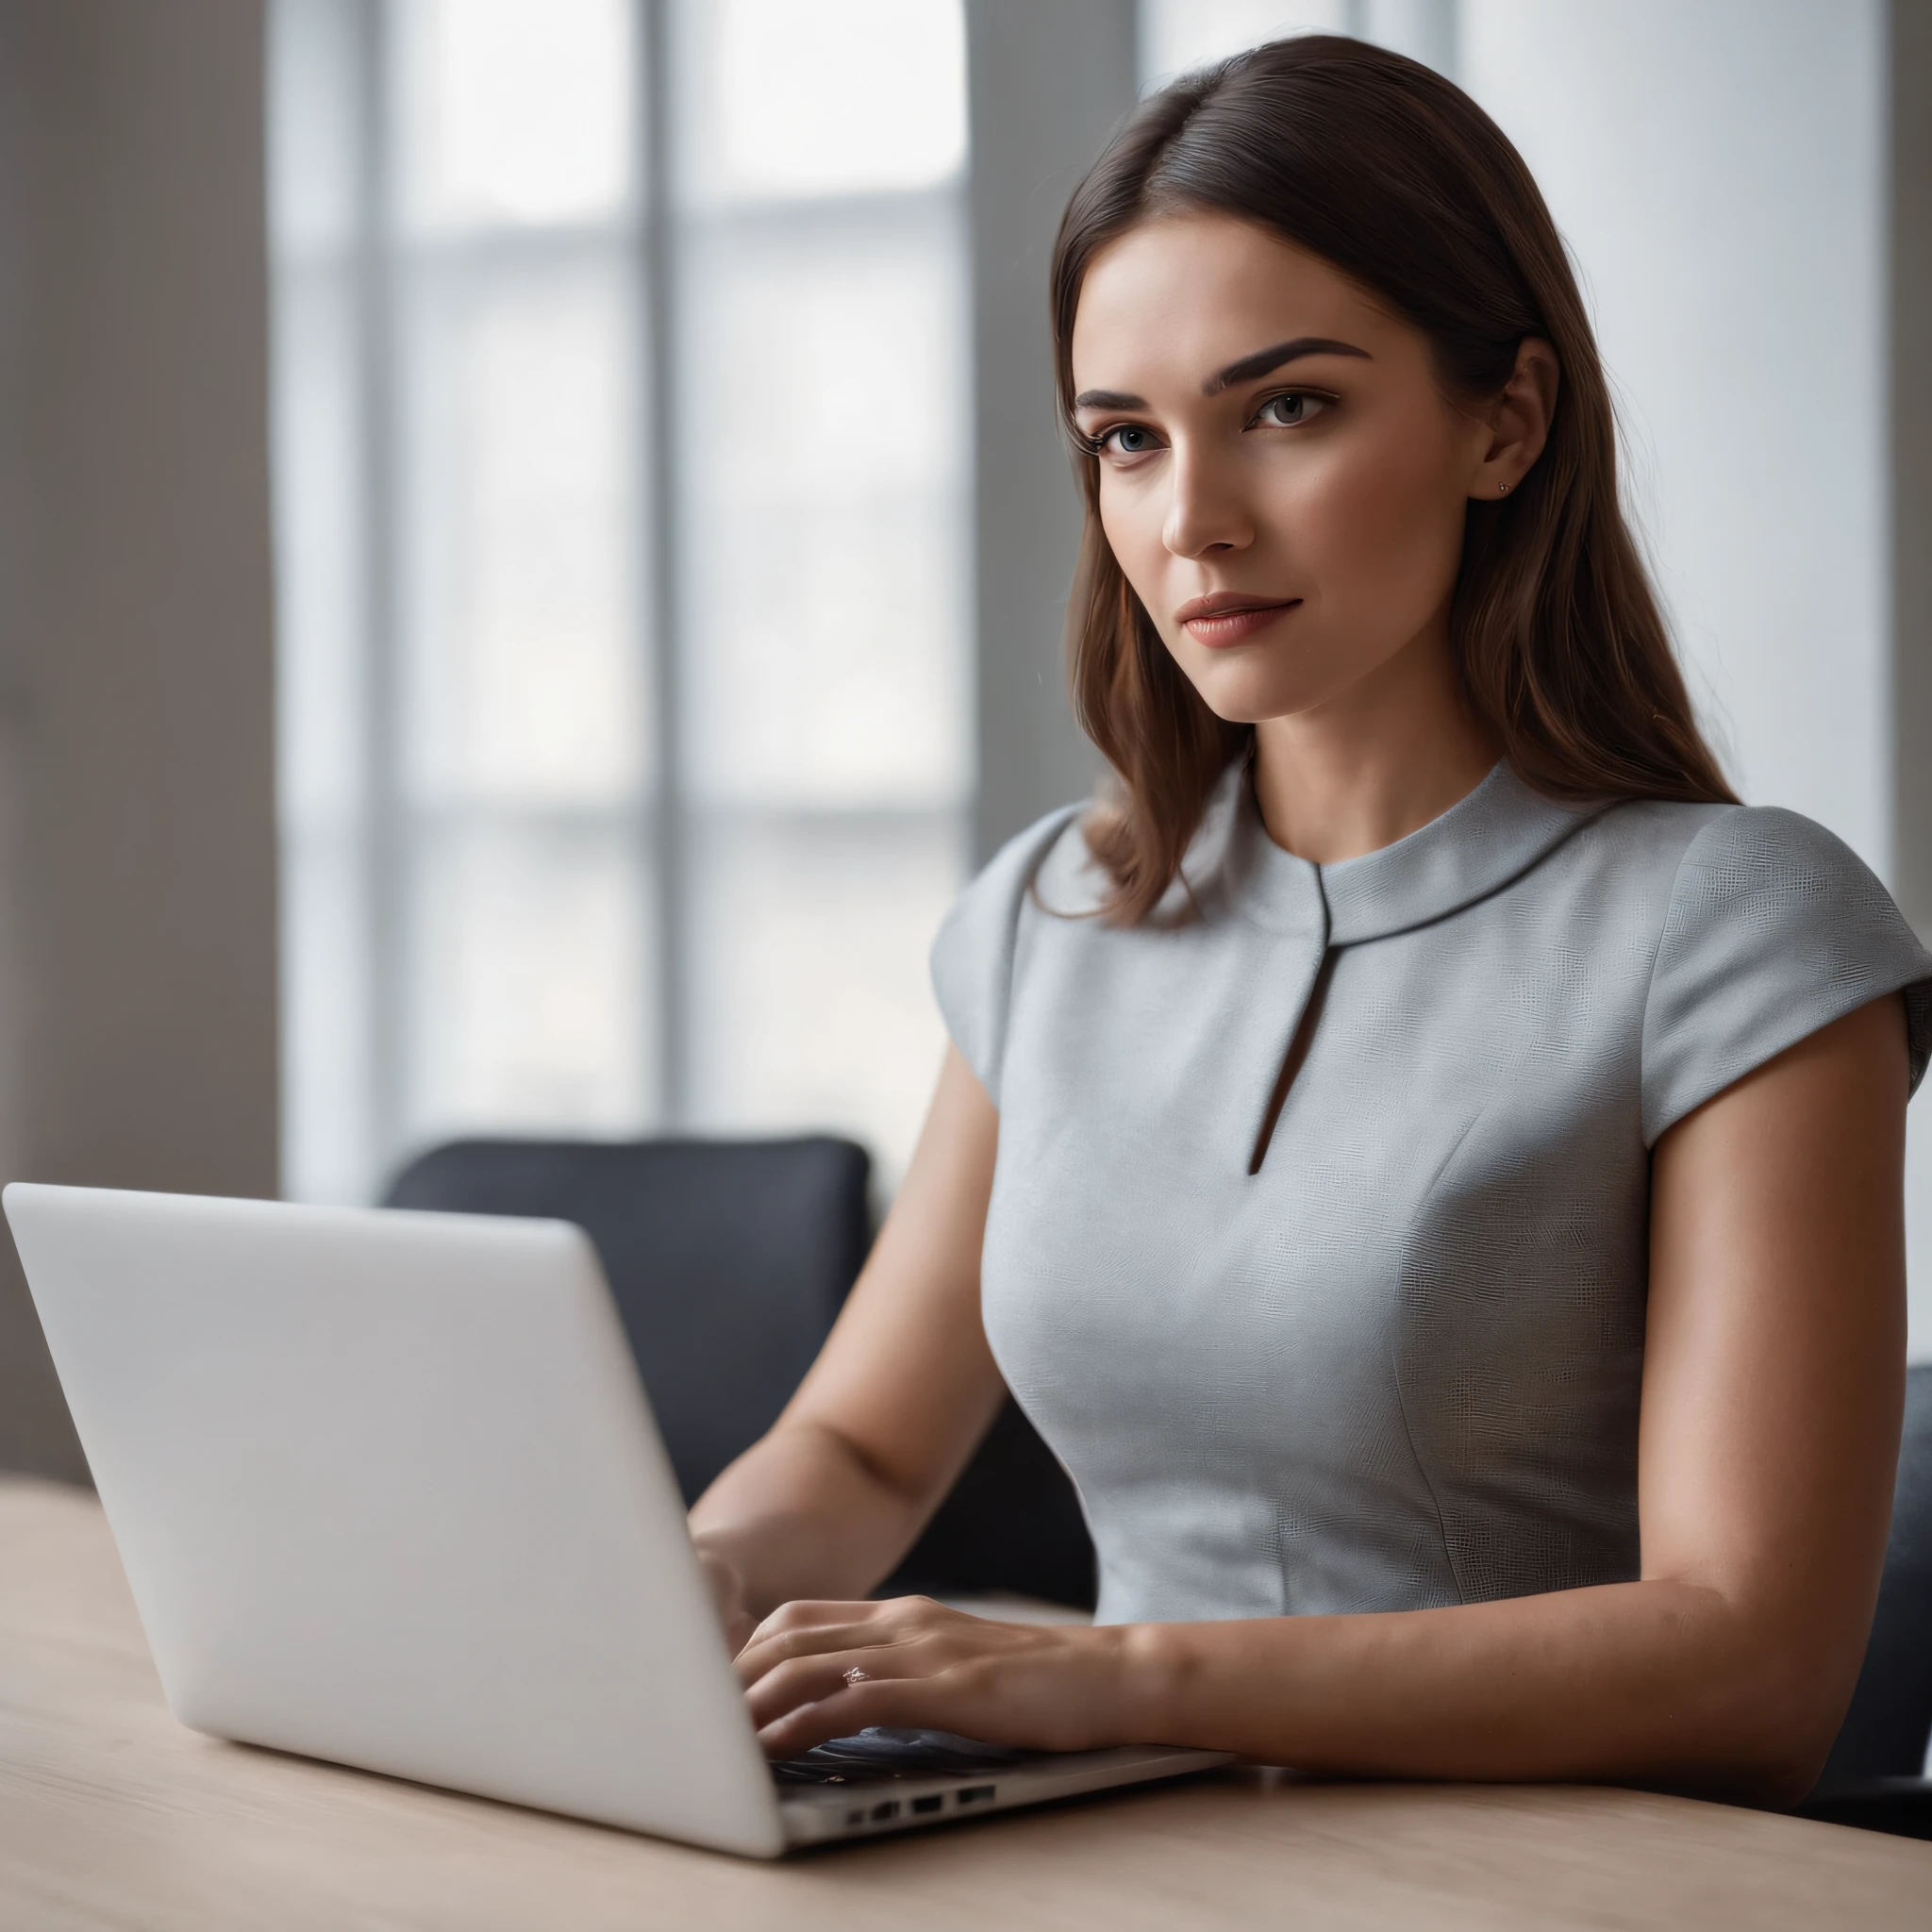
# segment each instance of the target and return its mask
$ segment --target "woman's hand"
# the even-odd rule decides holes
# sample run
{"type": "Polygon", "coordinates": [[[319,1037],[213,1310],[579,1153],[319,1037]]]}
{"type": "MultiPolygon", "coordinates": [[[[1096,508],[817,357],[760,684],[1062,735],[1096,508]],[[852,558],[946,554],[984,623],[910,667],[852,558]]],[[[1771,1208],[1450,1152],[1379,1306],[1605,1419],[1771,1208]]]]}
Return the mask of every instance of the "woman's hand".
{"type": "Polygon", "coordinates": [[[1018,1748],[1074,1750],[1157,1740],[1138,1734],[1128,1655],[1130,1628],[1017,1624],[985,1620],[916,1596],[882,1601],[788,1603],[759,1624],[737,1659],[750,1711],[767,1755],[785,1757],[872,1725],[928,1727],[1018,1748]]]}

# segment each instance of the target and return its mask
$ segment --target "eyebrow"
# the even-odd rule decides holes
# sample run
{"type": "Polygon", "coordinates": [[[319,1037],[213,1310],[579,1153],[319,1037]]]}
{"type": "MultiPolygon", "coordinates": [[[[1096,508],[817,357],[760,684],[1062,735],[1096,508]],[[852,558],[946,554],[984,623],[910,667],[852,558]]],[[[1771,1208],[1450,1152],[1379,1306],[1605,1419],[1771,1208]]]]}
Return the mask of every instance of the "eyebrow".
{"type": "Polygon", "coordinates": [[[1259,379],[1289,362],[1311,356],[1329,355],[1373,359],[1366,350],[1334,339],[1301,337],[1257,351],[1224,367],[1203,385],[1203,395],[1214,396],[1236,385],[1259,379]]]}
{"type": "MultiPolygon", "coordinates": [[[[1204,382],[1201,393],[1211,398],[1239,384],[1259,379],[1290,362],[1311,356],[1329,355],[1373,359],[1368,351],[1332,338],[1300,337],[1262,349],[1228,365],[1204,382]]],[[[1144,398],[1132,393],[1104,390],[1082,391],[1074,399],[1075,409],[1143,409],[1149,407],[1144,398]]]]}

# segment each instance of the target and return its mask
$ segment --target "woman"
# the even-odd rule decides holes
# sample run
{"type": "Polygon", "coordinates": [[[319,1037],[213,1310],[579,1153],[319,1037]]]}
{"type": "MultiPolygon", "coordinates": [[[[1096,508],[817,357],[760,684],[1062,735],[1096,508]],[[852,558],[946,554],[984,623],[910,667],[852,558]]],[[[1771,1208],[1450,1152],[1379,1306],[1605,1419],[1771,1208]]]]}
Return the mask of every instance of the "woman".
{"type": "Polygon", "coordinates": [[[1821,1767],[1857,1674],[1883,1556],[1902,1398],[1904,1107],[1932,1045],[1932,963],[1860,862],[1807,820],[1737,805],[1699,732],[1616,496],[1612,418],[1589,325],[1549,214],[1507,141],[1458,90],[1411,61],[1347,41],[1301,38],[1183,80],[1137,108],[1071,202],[1053,264],[1058,383],[1089,507],[1072,664],[1079,708],[1120,781],[1102,808],[1058,813],[1011,843],[962,896],[937,941],[933,974],[953,1041],[917,1156],[846,1313],[787,1413],[692,1512],[766,1748],[784,1755],[870,1724],[912,1724],[1049,1749],[1158,1740],[1340,1773],[1441,1777],[1635,1779],[1795,1800],[1821,1767]],[[914,1599],[865,1603],[944,1492],[1009,1386],[1072,1473],[1094,1532],[1103,1587],[1095,1627],[1009,1627],[914,1599]]]}

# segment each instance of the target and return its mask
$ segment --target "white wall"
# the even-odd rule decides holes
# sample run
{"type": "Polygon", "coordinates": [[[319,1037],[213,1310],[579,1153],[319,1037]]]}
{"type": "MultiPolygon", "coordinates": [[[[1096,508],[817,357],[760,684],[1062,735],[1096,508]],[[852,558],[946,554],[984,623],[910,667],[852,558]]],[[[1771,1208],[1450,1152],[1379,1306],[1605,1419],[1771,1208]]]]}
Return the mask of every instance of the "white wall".
{"type": "Polygon", "coordinates": [[[1579,263],[1624,417],[1632,501],[1649,535],[1678,635],[1744,795],[1817,817],[1886,873],[1890,865],[1885,447],[1883,7],[1872,0],[1464,0],[1460,54],[1462,81],[1522,148],[1579,263]]]}
{"type": "MultiPolygon", "coordinates": [[[[1887,7],[1879,0],[1462,0],[1458,76],[1524,153],[1577,261],[1619,400],[1626,450],[1625,491],[1646,536],[1690,675],[1738,788],[1750,802],[1786,805],[1831,826],[1895,887],[1887,329],[1889,293],[1887,7]]],[[[1908,1174],[1914,1357],[1932,1359],[1932,1110],[1931,1096],[1915,1105],[1908,1174]]]]}

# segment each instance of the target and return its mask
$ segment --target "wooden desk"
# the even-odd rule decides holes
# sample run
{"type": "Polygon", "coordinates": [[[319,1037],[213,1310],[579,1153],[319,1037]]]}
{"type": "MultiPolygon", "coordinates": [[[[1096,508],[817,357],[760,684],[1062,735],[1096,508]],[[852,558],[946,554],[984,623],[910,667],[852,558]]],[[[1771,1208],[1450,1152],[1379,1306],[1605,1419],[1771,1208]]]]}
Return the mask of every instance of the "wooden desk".
{"type": "Polygon", "coordinates": [[[202,1738],[169,1718],[99,1507],[81,1491],[0,1480],[0,1924],[13,1932],[94,1928],[785,1928],[785,1932],[1007,1932],[1095,1925],[1116,1932],[1223,1925],[1507,1927],[1678,1925],[1754,1928],[1932,1925],[1932,1846],[1727,1807],[1604,1790],[1197,1783],[826,1851],[781,1865],[759,1865],[202,1738]]]}

